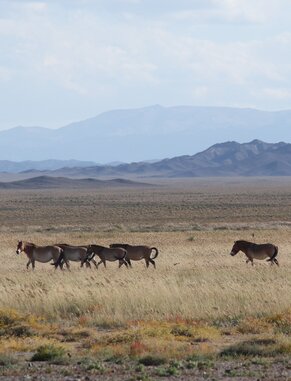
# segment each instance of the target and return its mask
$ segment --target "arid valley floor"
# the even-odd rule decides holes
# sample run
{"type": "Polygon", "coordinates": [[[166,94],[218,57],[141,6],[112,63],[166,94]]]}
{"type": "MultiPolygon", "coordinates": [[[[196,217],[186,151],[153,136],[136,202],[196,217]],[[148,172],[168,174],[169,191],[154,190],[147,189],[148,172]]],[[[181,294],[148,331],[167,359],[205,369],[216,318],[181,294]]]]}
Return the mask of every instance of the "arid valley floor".
{"type": "Polygon", "coordinates": [[[1,257],[0,280],[0,380],[158,380],[162,379],[229,380],[291,380],[291,178],[228,178],[160,181],[157,186],[140,189],[62,190],[0,190],[0,253],[1,257]],[[27,257],[15,253],[18,240],[26,240],[42,245],[64,242],[75,244],[97,243],[104,246],[117,242],[155,246],[160,250],[156,260],[157,268],[146,268],[144,262],[133,262],[133,269],[119,268],[117,263],[109,263],[106,269],[100,266],[98,270],[81,268],[74,262],[71,271],[54,270],[53,266],[36,263],[36,271],[26,270],[27,257]],[[242,252],[233,258],[229,255],[234,241],[240,239],[258,242],[271,242],[279,246],[279,267],[258,260],[253,267],[246,264],[242,252]]]}

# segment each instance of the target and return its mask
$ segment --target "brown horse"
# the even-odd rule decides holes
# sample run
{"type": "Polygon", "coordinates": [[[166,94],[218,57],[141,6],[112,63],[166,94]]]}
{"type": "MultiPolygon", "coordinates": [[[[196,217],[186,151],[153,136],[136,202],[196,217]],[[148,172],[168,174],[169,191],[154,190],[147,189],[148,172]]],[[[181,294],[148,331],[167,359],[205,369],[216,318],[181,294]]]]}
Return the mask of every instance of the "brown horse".
{"type": "Polygon", "coordinates": [[[279,263],[276,257],[278,254],[278,247],[274,245],[269,243],[265,244],[257,244],[242,240],[238,240],[240,241],[235,241],[230,254],[234,256],[241,250],[247,257],[246,263],[251,262],[252,266],[254,264],[253,261],[254,259],[263,260],[269,258],[266,260],[272,263],[270,264],[275,264],[279,267],[279,263]]]}
{"type": "Polygon", "coordinates": [[[19,254],[18,255],[22,252],[24,252],[27,256],[29,260],[26,266],[28,270],[30,264],[31,264],[33,269],[35,268],[35,261],[41,262],[42,263],[46,263],[52,260],[55,262],[58,260],[62,252],[62,248],[55,246],[38,246],[32,243],[21,241],[19,241],[17,245],[16,254],[19,254]]]}
{"type": "MultiPolygon", "coordinates": [[[[87,259],[87,246],[77,246],[65,244],[58,244],[54,245],[57,246],[62,249],[62,253],[61,254],[56,262],[51,265],[54,265],[56,269],[59,265],[62,269],[63,263],[65,263],[67,268],[70,269],[70,265],[68,261],[81,262],[81,266],[82,268],[85,262],[86,266],[91,268],[90,262],[87,259]]],[[[97,264],[95,260],[93,258],[92,261],[94,264],[97,269],[97,264]]]]}
{"type": "Polygon", "coordinates": [[[106,266],[106,261],[114,261],[118,260],[119,262],[119,269],[123,264],[127,267],[129,266],[128,265],[125,259],[127,252],[122,248],[109,248],[98,245],[89,245],[87,249],[87,260],[92,261],[95,255],[97,255],[100,259],[96,267],[98,268],[101,263],[103,263],[105,268],[106,266]]]}
{"type": "Polygon", "coordinates": [[[127,252],[125,259],[131,268],[132,267],[131,262],[131,260],[135,261],[139,261],[140,260],[145,259],[146,265],[146,267],[149,267],[149,263],[150,263],[154,264],[153,265],[155,269],[156,267],[154,259],[158,256],[159,253],[157,248],[142,245],[138,246],[135,246],[127,244],[111,244],[110,247],[113,248],[117,248],[117,247],[125,249],[127,252]],[[151,255],[152,251],[155,251],[155,255],[151,259],[151,255]]]}

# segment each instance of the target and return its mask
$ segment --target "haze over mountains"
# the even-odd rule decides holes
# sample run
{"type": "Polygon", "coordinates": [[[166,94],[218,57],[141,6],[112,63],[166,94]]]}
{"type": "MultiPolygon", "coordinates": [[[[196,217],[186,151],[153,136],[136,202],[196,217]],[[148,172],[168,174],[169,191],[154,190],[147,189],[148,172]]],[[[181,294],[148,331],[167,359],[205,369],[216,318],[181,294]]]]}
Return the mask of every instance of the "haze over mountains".
{"type": "Polygon", "coordinates": [[[127,110],[116,110],[107,112],[90,119],[69,125],[55,130],[38,127],[18,127],[0,132],[0,159],[16,161],[31,160],[45,160],[49,159],[66,160],[70,158],[101,163],[116,161],[129,162],[164,158],[196,153],[218,142],[233,140],[240,142],[248,141],[258,138],[268,142],[283,141],[291,141],[291,111],[268,112],[249,109],[210,107],[194,107],[188,106],[172,107],[152,106],[146,108],[127,110]]]}
{"type": "Polygon", "coordinates": [[[25,171],[36,170],[40,171],[47,170],[55,170],[63,168],[68,168],[79,167],[79,168],[91,166],[96,165],[96,163],[89,161],[67,160],[59,160],[49,159],[51,160],[31,161],[29,160],[25,161],[17,162],[6,160],[0,160],[0,172],[17,173],[25,171]]]}

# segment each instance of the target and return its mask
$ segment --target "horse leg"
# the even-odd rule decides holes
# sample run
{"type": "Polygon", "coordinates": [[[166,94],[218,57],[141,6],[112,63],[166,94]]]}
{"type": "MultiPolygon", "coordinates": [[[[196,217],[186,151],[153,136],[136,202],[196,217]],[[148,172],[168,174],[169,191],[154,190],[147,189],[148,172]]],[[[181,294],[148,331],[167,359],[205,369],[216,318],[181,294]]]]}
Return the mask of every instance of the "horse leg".
{"type": "Polygon", "coordinates": [[[86,268],[90,268],[91,270],[91,265],[89,261],[86,261],[85,264],[86,264],[86,268]]]}
{"type": "Polygon", "coordinates": [[[27,263],[26,268],[29,269],[29,265],[31,264],[31,260],[29,258],[29,261],[27,263]]]}
{"type": "Polygon", "coordinates": [[[124,264],[122,260],[119,260],[119,268],[124,264]]]}
{"type": "Polygon", "coordinates": [[[101,260],[97,263],[97,266],[96,266],[98,270],[99,265],[104,262],[101,260]]]}
{"type": "Polygon", "coordinates": [[[279,263],[277,259],[275,257],[274,262],[279,268],[279,263]]]}
{"type": "Polygon", "coordinates": [[[91,262],[93,262],[93,263],[96,268],[97,270],[98,268],[97,263],[94,258],[93,260],[92,258],[91,262]]]}
{"type": "Polygon", "coordinates": [[[254,262],[252,257],[250,260],[252,265],[253,266],[254,266],[254,262]]]}
{"type": "Polygon", "coordinates": [[[35,260],[33,259],[31,260],[32,266],[33,271],[35,268],[35,260]]]}
{"type": "Polygon", "coordinates": [[[149,262],[153,264],[154,268],[156,269],[155,261],[153,259],[149,258],[149,262]]]}
{"type": "Polygon", "coordinates": [[[149,266],[149,260],[147,259],[145,259],[147,269],[149,266]]]}
{"type": "MultiPolygon", "coordinates": [[[[64,259],[64,262],[68,271],[70,271],[70,265],[68,260],[64,259]]],[[[62,268],[63,270],[63,267],[62,268]]]]}
{"type": "Polygon", "coordinates": [[[122,261],[122,264],[124,264],[128,270],[128,264],[126,260],[124,259],[120,260],[122,261]]]}
{"type": "Polygon", "coordinates": [[[105,259],[101,261],[103,262],[105,269],[106,267],[106,260],[105,259]]]}
{"type": "Polygon", "coordinates": [[[132,265],[130,259],[125,259],[125,260],[128,264],[131,269],[132,267],[132,265]]]}

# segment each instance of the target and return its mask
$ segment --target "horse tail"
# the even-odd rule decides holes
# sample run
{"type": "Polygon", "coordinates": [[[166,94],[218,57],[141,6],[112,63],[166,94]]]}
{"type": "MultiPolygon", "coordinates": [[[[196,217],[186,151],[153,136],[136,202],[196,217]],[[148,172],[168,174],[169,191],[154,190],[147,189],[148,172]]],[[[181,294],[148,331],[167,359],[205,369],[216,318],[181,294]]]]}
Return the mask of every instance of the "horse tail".
{"type": "Polygon", "coordinates": [[[275,247],[275,251],[273,255],[272,254],[272,258],[271,256],[267,261],[273,261],[276,257],[278,254],[278,247],[277,246],[273,246],[275,247]]]}
{"type": "Polygon", "coordinates": [[[124,249],[123,248],[124,252],[124,255],[121,257],[120,258],[117,253],[115,256],[116,260],[125,260],[127,253],[128,252],[124,249]]]}
{"type": "Polygon", "coordinates": [[[154,257],[150,258],[153,259],[157,258],[157,257],[159,253],[158,249],[156,247],[152,247],[151,249],[151,253],[154,249],[155,253],[154,257]]]}

